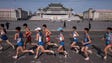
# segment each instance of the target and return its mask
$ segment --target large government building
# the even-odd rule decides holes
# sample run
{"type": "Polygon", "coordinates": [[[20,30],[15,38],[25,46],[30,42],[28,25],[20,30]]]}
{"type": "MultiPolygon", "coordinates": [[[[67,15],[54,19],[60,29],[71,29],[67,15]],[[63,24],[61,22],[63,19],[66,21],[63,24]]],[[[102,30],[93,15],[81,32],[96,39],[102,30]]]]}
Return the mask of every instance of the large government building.
{"type": "Polygon", "coordinates": [[[89,9],[88,10],[83,12],[83,18],[86,19],[97,20],[101,21],[102,20],[112,20],[112,10],[95,10],[91,8],[89,9]]]}
{"type": "Polygon", "coordinates": [[[112,22],[112,10],[98,10],[90,8],[86,11],[85,11],[82,13],[76,14],[78,13],[73,12],[73,9],[72,8],[68,8],[64,7],[61,3],[51,3],[49,4],[48,5],[48,6],[43,8],[39,8],[34,14],[31,14],[31,12],[29,13],[21,8],[13,9],[0,9],[0,20],[11,20],[9,21],[13,20],[14,21],[19,20],[23,20],[27,19],[32,20],[37,20],[35,21],[41,20],[56,21],[76,21],[84,19],[85,20],[89,20],[100,21],[104,21],[102,20],[106,21],[111,20],[112,22]]]}
{"type": "Polygon", "coordinates": [[[47,20],[80,20],[80,17],[79,16],[75,16],[73,12],[72,13],[73,9],[64,7],[62,4],[58,3],[52,3],[47,6],[48,7],[38,9],[36,13],[36,16],[34,16],[30,19],[33,20],[40,20],[38,19],[47,20]]]}
{"type": "Polygon", "coordinates": [[[28,12],[23,10],[21,9],[23,8],[20,8],[16,9],[0,9],[0,20],[14,20],[27,19],[28,15],[28,12]]]}

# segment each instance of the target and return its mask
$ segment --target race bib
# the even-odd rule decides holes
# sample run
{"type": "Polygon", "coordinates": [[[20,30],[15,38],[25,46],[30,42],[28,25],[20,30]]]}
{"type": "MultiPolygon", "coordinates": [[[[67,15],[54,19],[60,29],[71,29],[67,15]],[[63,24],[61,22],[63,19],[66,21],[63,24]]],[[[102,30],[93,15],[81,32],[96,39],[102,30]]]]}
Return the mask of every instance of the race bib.
{"type": "Polygon", "coordinates": [[[18,38],[17,41],[17,43],[21,42],[21,38],[18,38]]]}

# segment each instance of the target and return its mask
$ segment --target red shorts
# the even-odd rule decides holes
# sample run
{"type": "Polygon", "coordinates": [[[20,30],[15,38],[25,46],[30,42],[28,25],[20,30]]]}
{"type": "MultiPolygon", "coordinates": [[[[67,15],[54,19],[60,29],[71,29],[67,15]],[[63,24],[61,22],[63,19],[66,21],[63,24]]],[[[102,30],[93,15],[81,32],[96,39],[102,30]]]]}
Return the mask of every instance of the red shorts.
{"type": "Polygon", "coordinates": [[[112,46],[112,44],[110,44],[108,45],[112,46]]]}
{"type": "Polygon", "coordinates": [[[27,37],[26,38],[26,42],[31,42],[31,38],[32,40],[31,36],[27,37]]]}
{"type": "Polygon", "coordinates": [[[50,36],[47,36],[46,39],[47,42],[50,42],[50,36]]]}

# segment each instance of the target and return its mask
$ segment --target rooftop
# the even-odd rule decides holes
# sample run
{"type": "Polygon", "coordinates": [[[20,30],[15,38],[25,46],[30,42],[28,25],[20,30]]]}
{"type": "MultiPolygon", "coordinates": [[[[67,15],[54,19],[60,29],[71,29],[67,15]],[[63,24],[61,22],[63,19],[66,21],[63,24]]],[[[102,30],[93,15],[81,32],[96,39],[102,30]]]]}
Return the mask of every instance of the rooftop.
{"type": "Polygon", "coordinates": [[[60,3],[51,3],[50,2],[49,7],[62,7],[64,6],[60,3]]]}
{"type": "Polygon", "coordinates": [[[6,8],[4,9],[0,9],[0,11],[15,11],[15,9],[10,9],[6,8]]]}
{"type": "Polygon", "coordinates": [[[41,7],[39,10],[48,11],[72,11],[74,9],[69,8],[65,8],[62,4],[58,3],[51,3],[46,7],[42,9],[41,7]]]}
{"type": "Polygon", "coordinates": [[[105,9],[101,10],[98,10],[100,9],[94,11],[99,12],[111,12],[112,14],[112,10],[103,10],[105,9]]]}

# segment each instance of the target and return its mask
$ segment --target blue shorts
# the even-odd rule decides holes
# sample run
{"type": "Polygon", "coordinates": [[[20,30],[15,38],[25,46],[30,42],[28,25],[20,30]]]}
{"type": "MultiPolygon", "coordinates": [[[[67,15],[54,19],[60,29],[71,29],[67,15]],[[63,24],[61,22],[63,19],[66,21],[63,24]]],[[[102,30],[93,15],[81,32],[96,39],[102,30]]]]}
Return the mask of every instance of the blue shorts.
{"type": "Polygon", "coordinates": [[[92,45],[90,44],[85,44],[84,46],[90,47],[92,45]]]}
{"type": "Polygon", "coordinates": [[[64,41],[61,41],[59,44],[62,46],[64,46],[64,41]]]}
{"type": "Polygon", "coordinates": [[[38,45],[43,46],[44,46],[44,42],[38,42],[38,45]]]}
{"type": "Polygon", "coordinates": [[[24,42],[20,41],[22,42],[17,43],[17,46],[24,46],[24,42]]]}
{"type": "Polygon", "coordinates": [[[78,38],[72,38],[74,39],[73,42],[78,43],[78,38]]]}
{"type": "Polygon", "coordinates": [[[111,44],[112,43],[108,40],[106,40],[105,43],[107,45],[111,44]]]}
{"type": "Polygon", "coordinates": [[[8,37],[6,35],[2,35],[1,38],[3,40],[8,40],[8,37]]]}

